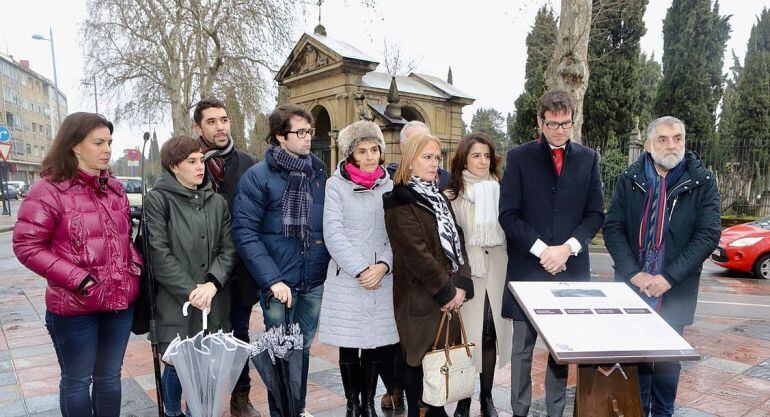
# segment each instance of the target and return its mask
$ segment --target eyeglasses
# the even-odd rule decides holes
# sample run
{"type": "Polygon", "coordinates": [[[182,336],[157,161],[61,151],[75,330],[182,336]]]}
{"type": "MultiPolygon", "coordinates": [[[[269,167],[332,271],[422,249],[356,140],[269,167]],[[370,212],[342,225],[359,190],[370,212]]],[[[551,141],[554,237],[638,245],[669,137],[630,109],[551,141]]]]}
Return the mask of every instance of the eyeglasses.
{"type": "Polygon", "coordinates": [[[304,139],[308,133],[311,137],[316,135],[315,134],[316,130],[315,128],[310,128],[312,129],[301,129],[294,131],[287,131],[287,134],[292,133],[296,134],[299,139],[304,139]]]}
{"type": "Polygon", "coordinates": [[[561,122],[561,123],[553,121],[545,121],[544,124],[549,130],[558,130],[559,127],[561,127],[565,130],[572,128],[574,124],[574,120],[568,120],[570,121],[561,122]]]}

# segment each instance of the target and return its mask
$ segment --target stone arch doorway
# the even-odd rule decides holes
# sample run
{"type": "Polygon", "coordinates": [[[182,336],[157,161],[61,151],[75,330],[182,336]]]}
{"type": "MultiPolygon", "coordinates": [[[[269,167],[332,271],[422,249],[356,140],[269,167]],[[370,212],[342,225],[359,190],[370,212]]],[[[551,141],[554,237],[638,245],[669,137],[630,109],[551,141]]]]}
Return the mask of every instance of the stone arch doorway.
{"type": "Polygon", "coordinates": [[[333,171],[335,167],[330,167],[331,158],[330,147],[331,143],[330,139],[331,125],[330,116],[327,110],[323,106],[319,105],[310,110],[314,119],[316,131],[311,143],[311,152],[313,153],[326,164],[329,171],[333,171]]]}
{"type": "Polygon", "coordinates": [[[413,107],[405,106],[401,108],[401,115],[405,120],[410,121],[416,120],[425,123],[425,119],[418,110],[413,107]]]}

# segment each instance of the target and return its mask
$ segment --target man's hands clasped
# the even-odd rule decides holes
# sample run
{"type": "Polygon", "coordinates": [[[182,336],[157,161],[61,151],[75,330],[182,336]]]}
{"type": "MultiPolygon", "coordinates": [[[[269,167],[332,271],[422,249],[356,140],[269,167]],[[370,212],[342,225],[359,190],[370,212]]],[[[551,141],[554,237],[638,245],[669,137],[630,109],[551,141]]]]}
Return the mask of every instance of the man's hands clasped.
{"type": "Polygon", "coordinates": [[[540,263],[546,272],[555,275],[566,270],[566,263],[572,253],[569,245],[565,244],[557,246],[548,246],[540,255],[540,263]]]}

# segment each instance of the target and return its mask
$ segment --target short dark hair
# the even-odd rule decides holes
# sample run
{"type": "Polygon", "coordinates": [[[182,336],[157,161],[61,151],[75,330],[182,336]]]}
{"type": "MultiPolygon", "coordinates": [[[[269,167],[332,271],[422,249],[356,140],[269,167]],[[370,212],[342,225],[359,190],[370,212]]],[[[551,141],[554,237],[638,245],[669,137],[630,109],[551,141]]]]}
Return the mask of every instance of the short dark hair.
{"type": "Polygon", "coordinates": [[[567,92],[559,90],[551,90],[544,93],[540,98],[538,102],[538,115],[541,120],[544,120],[544,115],[546,111],[557,113],[569,112],[572,118],[574,115],[574,106],[570,94],[567,92]]]}
{"type": "Polygon", "coordinates": [[[110,133],[113,134],[113,124],[100,114],[83,112],[77,112],[69,115],[61,123],[49,151],[42,162],[40,176],[48,179],[53,182],[59,182],[75,178],[78,171],[78,164],[77,159],[72,149],[81,142],[95,129],[102,127],[107,127],[110,133]]]}
{"type": "Polygon", "coordinates": [[[211,108],[219,108],[223,109],[227,111],[225,104],[221,101],[213,98],[209,98],[207,99],[203,99],[196,103],[193,115],[193,120],[196,125],[200,125],[203,116],[202,114],[204,110],[211,108]]]}
{"type": "Polygon", "coordinates": [[[171,171],[171,168],[178,165],[193,153],[202,151],[200,142],[190,137],[181,135],[174,137],[167,141],[162,145],[160,153],[161,157],[161,164],[166,170],[171,171]]]}
{"type": "Polygon", "coordinates": [[[287,136],[286,135],[290,129],[290,120],[292,116],[296,116],[304,118],[312,125],[314,121],[310,112],[304,108],[293,104],[281,104],[269,115],[269,133],[266,139],[267,142],[278,147],[279,143],[275,135],[287,136]]]}

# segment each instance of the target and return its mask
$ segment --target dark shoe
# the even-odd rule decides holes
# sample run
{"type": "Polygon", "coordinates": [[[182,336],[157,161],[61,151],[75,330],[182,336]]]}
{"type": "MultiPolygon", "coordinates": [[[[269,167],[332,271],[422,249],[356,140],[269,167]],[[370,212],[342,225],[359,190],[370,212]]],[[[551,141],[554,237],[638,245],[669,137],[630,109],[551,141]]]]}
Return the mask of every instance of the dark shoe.
{"type": "Polygon", "coordinates": [[[405,394],[404,390],[398,388],[394,388],[391,396],[391,400],[393,407],[394,413],[397,415],[402,414],[406,414],[407,409],[406,408],[406,403],[405,394]]]}
{"type": "Polygon", "coordinates": [[[340,363],[341,378],[347,402],[346,409],[346,417],[360,417],[360,408],[359,395],[361,391],[360,376],[361,371],[360,362],[357,361],[352,363],[340,363]]]}
{"type": "Polygon", "coordinates": [[[392,393],[385,393],[382,397],[380,406],[383,411],[386,410],[390,410],[394,409],[392,393]]]}
{"type": "Polygon", "coordinates": [[[427,411],[425,415],[427,417],[448,417],[448,414],[446,412],[444,407],[436,407],[428,405],[427,407],[428,407],[427,411]]]}
{"type": "Polygon", "coordinates": [[[480,398],[480,413],[481,417],[499,417],[496,409],[491,395],[481,395],[480,398]]]}
{"type": "Polygon", "coordinates": [[[454,417],[469,417],[470,413],[471,402],[471,398],[465,398],[465,399],[458,401],[454,414],[454,417]]]}
{"type": "Polygon", "coordinates": [[[261,415],[254,407],[250,401],[249,396],[250,388],[243,389],[237,389],[233,391],[230,402],[230,413],[232,417],[261,417],[261,415]]]}
{"type": "Polygon", "coordinates": [[[378,379],[378,366],[379,362],[371,361],[367,361],[361,363],[361,417],[380,417],[376,414],[374,399],[376,391],[378,379]]]}

